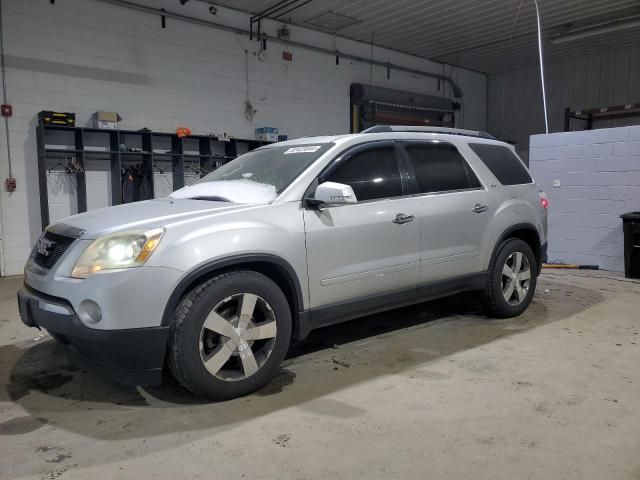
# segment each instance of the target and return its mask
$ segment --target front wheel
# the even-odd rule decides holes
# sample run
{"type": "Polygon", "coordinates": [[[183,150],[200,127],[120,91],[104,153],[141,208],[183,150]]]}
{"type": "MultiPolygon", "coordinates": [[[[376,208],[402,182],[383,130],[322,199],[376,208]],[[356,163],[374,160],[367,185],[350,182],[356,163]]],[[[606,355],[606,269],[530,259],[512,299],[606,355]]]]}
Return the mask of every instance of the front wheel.
{"type": "Polygon", "coordinates": [[[269,382],[277,370],[287,351],[291,335],[291,313],[285,296],[276,284],[266,276],[252,271],[230,271],[212,278],[194,288],[181,302],[176,310],[171,328],[169,351],[169,363],[172,373],[180,383],[198,395],[214,400],[224,400],[241,396],[257,390],[269,382]]]}
{"type": "Polygon", "coordinates": [[[528,244],[520,239],[512,238],[507,240],[500,245],[490,268],[487,286],[483,294],[483,304],[488,315],[498,318],[507,318],[517,316],[524,312],[529,305],[535,292],[537,273],[537,264],[534,253],[528,244]]]}

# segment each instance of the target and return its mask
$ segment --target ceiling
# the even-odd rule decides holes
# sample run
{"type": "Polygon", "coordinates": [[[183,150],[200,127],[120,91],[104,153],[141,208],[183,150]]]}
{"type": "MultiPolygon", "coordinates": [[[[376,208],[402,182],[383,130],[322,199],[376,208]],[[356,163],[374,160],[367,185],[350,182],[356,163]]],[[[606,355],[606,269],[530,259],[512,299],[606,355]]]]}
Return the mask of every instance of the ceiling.
{"type": "MultiPolygon", "coordinates": [[[[276,19],[281,21],[318,30],[330,31],[341,37],[370,43],[417,56],[486,73],[517,69],[537,63],[537,32],[534,0],[309,0],[300,2],[302,7],[276,19]],[[332,27],[318,26],[328,18],[332,21],[356,22],[333,31],[332,27]]],[[[640,19],[640,0],[539,0],[542,22],[545,61],[549,62],[620,47],[640,46],[640,22],[635,27],[615,32],[605,33],[556,45],[550,42],[551,38],[559,33],[604,22],[633,18],[640,19]]],[[[206,0],[210,3],[254,14],[259,13],[276,4],[280,0],[206,0]]]]}

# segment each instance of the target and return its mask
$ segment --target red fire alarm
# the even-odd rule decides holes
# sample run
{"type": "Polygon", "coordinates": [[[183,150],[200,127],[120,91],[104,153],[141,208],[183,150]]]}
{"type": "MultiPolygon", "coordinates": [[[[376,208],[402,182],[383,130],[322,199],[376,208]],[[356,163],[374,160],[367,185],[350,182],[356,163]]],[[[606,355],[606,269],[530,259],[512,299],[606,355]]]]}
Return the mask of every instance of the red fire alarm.
{"type": "Polygon", "coordinates": [[[7,104],[2,104],[0,108],[2,117],[11,117],[12,115],[12,106],[7,104]]]}
{"type": "Polygon", "coordinates": [[[6,179],[5,183],[7,192],[11,192],[10,193],[16,190],[16,179],[12,177],[10,177],[6,179]]]}

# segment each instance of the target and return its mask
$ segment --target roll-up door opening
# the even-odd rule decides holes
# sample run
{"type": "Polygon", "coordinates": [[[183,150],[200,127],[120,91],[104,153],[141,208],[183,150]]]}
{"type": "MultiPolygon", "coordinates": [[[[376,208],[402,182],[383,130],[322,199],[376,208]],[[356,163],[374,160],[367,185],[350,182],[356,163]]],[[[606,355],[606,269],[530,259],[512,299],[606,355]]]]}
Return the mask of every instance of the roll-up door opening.
{"type": "Polygon", "coordinates": [[[456,127],[457,114],[460,109],[460,104],[445,98],[359,84],[352,84],[350,89],[351,109],[351,133],[356,133],[376,125],[396,125],[456,127]]]}

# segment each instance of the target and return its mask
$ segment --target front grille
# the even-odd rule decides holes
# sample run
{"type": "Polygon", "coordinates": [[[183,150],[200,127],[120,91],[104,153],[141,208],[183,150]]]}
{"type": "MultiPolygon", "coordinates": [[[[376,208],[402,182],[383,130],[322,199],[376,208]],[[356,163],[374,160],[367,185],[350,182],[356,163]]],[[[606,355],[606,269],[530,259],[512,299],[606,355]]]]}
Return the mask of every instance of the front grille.
{"type": "Polygon", "coordinates": [[[39,266],[48,270],[52,268],[69,247],[75,240],[75,238],[61,235],[47,231],[40,238],[34,250],[34,262],[39,266]]]}

